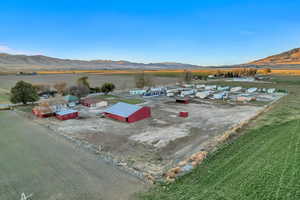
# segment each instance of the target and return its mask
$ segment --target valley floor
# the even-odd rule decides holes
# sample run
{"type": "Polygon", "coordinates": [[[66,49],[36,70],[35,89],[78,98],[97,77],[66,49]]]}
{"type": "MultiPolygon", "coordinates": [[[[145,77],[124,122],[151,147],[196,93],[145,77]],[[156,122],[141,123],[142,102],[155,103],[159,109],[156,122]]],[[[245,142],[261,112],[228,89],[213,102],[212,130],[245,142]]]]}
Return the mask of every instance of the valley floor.
{"type": "Polygon", "coordinates": [[[300,199],[300,111],[300,90],[299,86],[300,82],[300,77],[273,77],[278,87],[286,87],[289,91],[289,95],[283,98],[273,110],[256,120],[241,132],[242,135],[238,138],[229,142],[220,147],[217,151],[211,154],[206,161],[196,168],[193,172],[178,179],[175,183],[171,184],[160,185],[141,195],[140,199],[149,200],[192,200],[221,200],[219,199],[228,200],[274,200],[293,200],[300,199]]]}

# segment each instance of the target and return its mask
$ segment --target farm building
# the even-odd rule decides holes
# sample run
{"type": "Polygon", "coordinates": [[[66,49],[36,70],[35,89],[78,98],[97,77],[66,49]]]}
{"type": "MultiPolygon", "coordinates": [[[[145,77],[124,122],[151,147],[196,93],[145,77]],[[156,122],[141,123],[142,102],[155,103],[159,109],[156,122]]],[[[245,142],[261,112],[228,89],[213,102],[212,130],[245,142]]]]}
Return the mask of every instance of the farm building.
{"type": "Polygon", "coordinates": [[[48,106],[36,106],[32,109],[32,113],[38,117],[44,118],[53,116],[54,114],[53,110],[48,106]]]}
{"type": "Polygon", "coordinates": [[[89,107],[103,107],[108,105],[107,101],[104,101],[100,99],[86,98],[82,100],[81,103],[83,105],[89,107]]]}
{"type": "Polygon", "coordinates": [[[116,104],[115,104],[107,109],[103,112],[106,117],[114,119],[121,121],[130,123],[145,119],[151,117],[151,111],[150,107],[143,107],[135,105],[120,102],[116,104]]]}
{"type": "Polygon", "coordinates": [[[70,109],[65,109],[67,110],[63,110],[55,113],[57,118],[61,120],[63,120],[74,119],[78,117],[78,111],[70,109]]]}
{"type": "Polygon", "coordinates": [[[68,106],[74,106],[79,103],[79,98],[75,96],[72,95],[68,95],[64,97],[65,100],[68,104],[68,106]]]}

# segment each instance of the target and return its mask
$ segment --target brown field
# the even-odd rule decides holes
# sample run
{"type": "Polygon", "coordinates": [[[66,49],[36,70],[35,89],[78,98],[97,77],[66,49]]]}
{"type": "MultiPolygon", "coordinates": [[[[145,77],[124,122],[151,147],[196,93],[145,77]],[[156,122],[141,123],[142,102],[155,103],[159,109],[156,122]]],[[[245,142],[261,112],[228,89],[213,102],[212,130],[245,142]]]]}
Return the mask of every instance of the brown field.
{"type": "MultiPolygon", "coordinates": [[[[141,72],[141,70],[68,70],[64,71],[40,71],[36,73],[41,74],[79,74],[83,73],[100,74],[135,74],[141,72]]],[[[207,69],[202,69],[190,70],[191,72],[196,73],[214,74],[219,71],[224,72],[230,72],[235,70],[239,70],[240,68],[220,69],[211,69],[205,68],[207,69]]],[[[300,75],[300,70],[288,69],[271,69],[271,74],[292,75],[300,75]]],[[[171,70],[143,70],[144,73],[151,73],[155,74],[168,73],[180,73],[184,72],[184,69],[176,70],[169,69],[171,70]]],[[[258,70],[259,75],[264,73],[264,69],[258,69],[258,70]]]]}

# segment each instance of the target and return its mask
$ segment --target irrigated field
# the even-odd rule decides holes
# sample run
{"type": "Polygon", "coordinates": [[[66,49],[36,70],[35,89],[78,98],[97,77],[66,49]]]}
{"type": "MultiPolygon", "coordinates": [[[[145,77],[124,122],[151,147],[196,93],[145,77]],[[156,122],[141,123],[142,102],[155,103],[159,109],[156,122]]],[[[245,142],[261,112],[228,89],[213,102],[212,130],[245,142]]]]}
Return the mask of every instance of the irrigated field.
{"type": "Polygon", "coordinates": [[[160,200],[164,199],[177,200],[191,199],[200,200],[218,200],[222,199],[251,200],[255,199],[260,200],[280,200],[293,200],[300,199],[300,126],[300,77],[275,77],[274,80],[278,86],[287,88],[290,94],[282,99],[275,108],[265,115],[260,117],[246,128],[240,132],[241,136],[227,144],[225,144],[217,151],[209,156],[207,160],[203,163],[191,173],[179,178],[174,184],[164,185],[160,185],[145,194],[141,194],[141,199],[148,200],[160,200]]]}

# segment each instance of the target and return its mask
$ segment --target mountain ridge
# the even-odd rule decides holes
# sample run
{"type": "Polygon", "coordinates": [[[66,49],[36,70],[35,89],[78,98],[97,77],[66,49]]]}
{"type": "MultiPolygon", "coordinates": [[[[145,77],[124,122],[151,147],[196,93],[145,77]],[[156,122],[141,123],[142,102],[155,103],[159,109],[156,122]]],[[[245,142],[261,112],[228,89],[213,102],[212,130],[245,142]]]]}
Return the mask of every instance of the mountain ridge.
{"type": "Polygon", "coordinates": [[[268,65],[272,66],[281,65],[299,65],[300,63],[300,48],[294,48],[294,49],[270,56],[257,60],[248,63],[246,64],[253,65],[268,65]]]}

